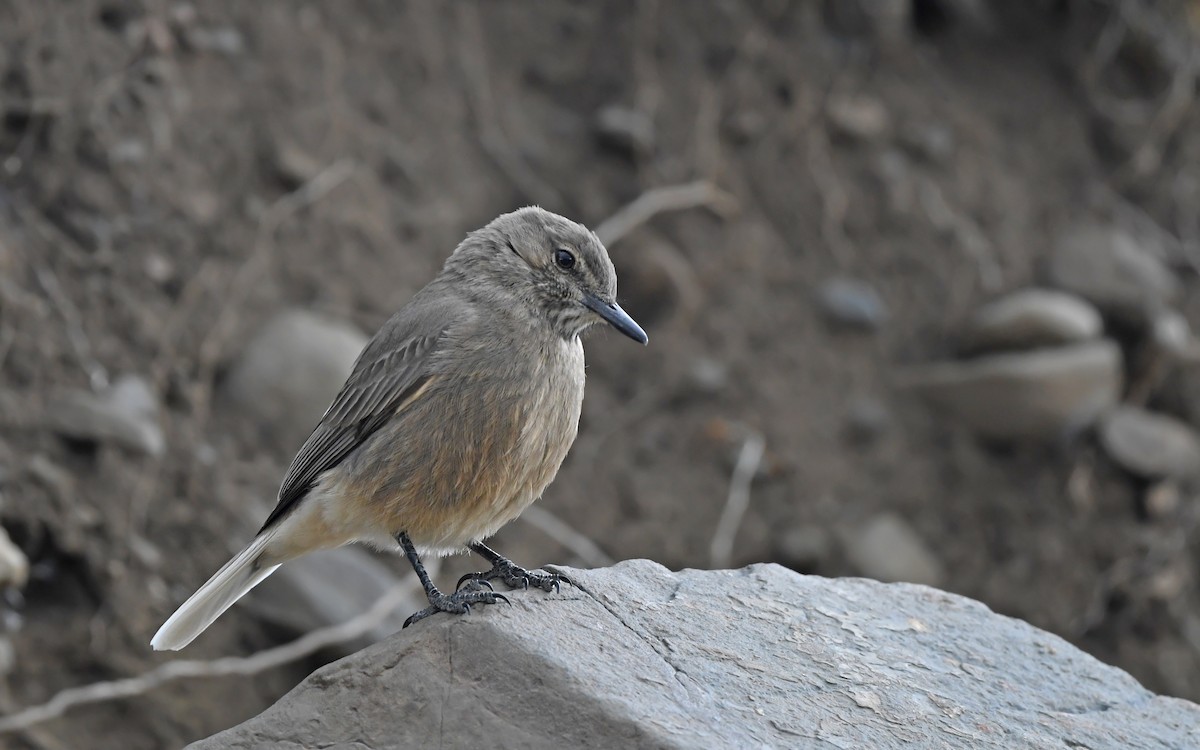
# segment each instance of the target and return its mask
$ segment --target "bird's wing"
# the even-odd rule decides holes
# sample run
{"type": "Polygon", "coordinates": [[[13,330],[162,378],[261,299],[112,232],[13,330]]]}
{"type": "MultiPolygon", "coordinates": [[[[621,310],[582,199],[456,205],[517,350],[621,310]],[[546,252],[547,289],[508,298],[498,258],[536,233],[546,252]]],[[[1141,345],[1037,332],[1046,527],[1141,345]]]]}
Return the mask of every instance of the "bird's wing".
{"type": "Polygon", "coordinates": [[[432,377],[428,367],[431,354],[436,350],[444,332],[427,326],[404,326],[403,316],[398,316],[385,327],[392,334],[371,342],[357,360],[350,376],[317,426],[296,455],[282,482],[278,503],[262,527],[264,531],[289,512],[317,482],[321,474],[336,466],[401,409],[406,402],[416,397],[432,377]],[[425,329],[423,333],[406,336],[397,334],[405,328],[425,329]]]}

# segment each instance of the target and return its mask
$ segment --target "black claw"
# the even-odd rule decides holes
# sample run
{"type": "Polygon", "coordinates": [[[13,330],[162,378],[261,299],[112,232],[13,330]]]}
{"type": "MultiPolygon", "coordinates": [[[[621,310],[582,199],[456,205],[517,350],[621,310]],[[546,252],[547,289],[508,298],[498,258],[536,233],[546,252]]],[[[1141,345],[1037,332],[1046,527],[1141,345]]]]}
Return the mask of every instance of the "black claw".
{"type": "Polygon", "coordinates": [[[481,604],[493,604],[499,601],[511,604],[506,597],[491,591],[491,587],[484,582],[473,581],[469,587],[448,595],[443,594],[435,589],[430,595],[430,607],[419,611],[410,616],[403,624],[403,628],[439,612],[445,612],[451,614],[470,614],[472,605],[481,604]],[[475,587],[476,582],[481,585],[475,587]]]}

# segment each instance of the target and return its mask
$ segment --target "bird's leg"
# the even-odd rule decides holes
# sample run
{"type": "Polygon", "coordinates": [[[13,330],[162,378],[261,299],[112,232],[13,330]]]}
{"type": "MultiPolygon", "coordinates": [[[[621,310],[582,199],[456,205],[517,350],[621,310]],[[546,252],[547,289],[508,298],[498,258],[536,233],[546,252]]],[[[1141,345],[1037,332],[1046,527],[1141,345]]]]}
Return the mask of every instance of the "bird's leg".
{"type": "Polygon", "coordinates": [[[478,585],[460,589],[449,595],[443,594],[432,581],[407,533],[401,531],[396,538],[417,575],[423,587],[431,606],[415,613],[406,619],[402,627],[406,629],[409,625],[439,612],[462,614],[469,613],[471,604],[491,604],[501,601],[508,603],[507,598],[500,594],[494,593],[484,580],[478,585]]]}
{"type": "Polygon", "coordinates": [[[481,583],[497,579],[501,580],[510,588],[528,588],[532,586],[548,591],[558,591],[561,583],[574,584],[568,577],[559,573],[540,570],[526,570],[480,542],[473,542],[467,547],[493,564],[492,570],[466,574],[458,581],[458,587],[462,587],[464,582],[481,583]]]}

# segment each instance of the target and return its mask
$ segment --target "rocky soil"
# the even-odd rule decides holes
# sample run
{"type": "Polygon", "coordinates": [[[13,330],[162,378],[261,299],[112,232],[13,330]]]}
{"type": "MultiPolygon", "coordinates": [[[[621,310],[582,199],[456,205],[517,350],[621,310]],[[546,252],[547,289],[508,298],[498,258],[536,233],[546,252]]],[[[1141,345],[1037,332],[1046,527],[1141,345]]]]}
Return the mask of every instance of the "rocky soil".
{"type": "MultiPolygon", "coordinates": [[[[1200,318],[1200,109],[1196,104],[1198,13],[1194,2],[914,0],[813,2],[541,4],[354,1],[336,4],[88,0],[64,5],[0,0],[0,586],[0,714],[43,702],[64,688],[140,674],[173,657],[147,650],[160,621],[259,527],[290,458],[368,334],[429,279],[464,233],[515,207],[535,202],[610,232],[622,303],[650,332],[649,348],[603,333],[588,339],[589,384],[579,442],[536,513],[501,532],[494,544],[523,563],[599,564],[646,556],[673,569],[775,562],[805,573],[931,583],[1056,634],[1163,694],[1200,699],[1199,352],[1191,328],[1200,318]],[[691,206],[638,223],[604,222],[647,191],[677,184],[691,206]]],[[[328,659],[391,631],[393,621],[348,646],[250,676],[182,680],[135,698],[81,708],[0,741],[15,748],[179,746],[253,717],[328,659]]],[[[192,659],[249,654],[365,610],[407,572],[396,558],[354,548],[279,574],[188,649],[192,659]]],[[[479,562],[454,557],[438,576],[447,583],[479,562]]]]}

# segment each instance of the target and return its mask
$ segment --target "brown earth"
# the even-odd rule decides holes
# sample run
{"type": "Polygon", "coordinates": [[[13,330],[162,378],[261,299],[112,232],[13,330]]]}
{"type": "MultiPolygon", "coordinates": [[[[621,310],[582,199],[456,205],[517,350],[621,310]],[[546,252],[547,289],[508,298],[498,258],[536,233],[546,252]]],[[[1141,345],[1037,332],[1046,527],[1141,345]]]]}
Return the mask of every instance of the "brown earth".
{"type": "MultiPolygon", "coordinates": [[[[148,639],[165,616],[254,532],[239,507],[269,500],[295,447],[261,440],[261,426],[209,406],[226,362],[275,310],[297,305],[352,320],[370,332],[432,276],[463,233],[514,207],[534,202],[594,225],[649,188],[707,178],[737,198],[737,215],[700,209],[660,215],[612,247],[624,305],[650,332],[647,349],[607,333],[588,340],[589,384],[579,442],[542,504],[618,559],[647,556],[671,567],[703,567],[744,436],[761,433],[768,451],[735,545],[733,564],[770,559],[823,575],[854,575],[838,539],[883,510],[902,514],[947,568],[945,587],[1059,634],[1160,691],[1200,700],[1199,506],[1188,489],[1177,512],[1154,518],[1138,502],[1143,488],[1107,462],[1088,437],[1054,448],[985,446],[891,388],[896,368],[946,353],[956,326],[982,299],[1033,280],[1057,230],[1082,219],[1153,220],[1175,235],[1187,232],[1186,186],[1200,184],[1200,118],[1193,100],[1172,123],[1114,120],[1086,74],[1115,11],[1087,2],[998,3],[989,23],[955,15],[953,2],[919,1],[904,38],[880,41],[827,6],[815,3],[310,3],[6,2],[0,15],[0,520],[34,565],[30,585],[0,604],[16,660],[0,686],[0,712],[40,703],[65,687],[140,673],[173,657],[148,651],[148,639]],[[56,387],[86,385],[97,372],[148,376],[163,399],[168,450],[160,459],[65,441],[45,428],[41,412],[56,387]],[[831,329],[813,302],[821,282],[845,274],[871,283],[891,313],[875,334],[831,329]],[[628,154],[596,138],[596,112],[617,103],[651,115],[654,146],[628,154]],[[877,99],[890,116],[884,132],[856,138],[832,127],[826,104],[853,93],[877,99]],[[849,406],[863,397],[884,402],[891,417],[880,438],[855,441],[846,429],[849,406]],[[785,534],[800,527],[826,534],[828,549],[800,561],[783,556],[785,534]],[[349,177],[318,195],[307,181],[344,169],[349,177]],[[725,369],[714,385],[695,385],[702,360],[725,369]],[[949,154],[920,146],[944,132],[949,154]],[[1161,160],[1129,158],[1144,141],[1161,160]]],[[[209,734],[259,712],[318,663],[312,661],[246,678],[184,681],[139,698],[81,709],[0,743],[14,747],[166,748],[209,734]]],[[[238,607],[185,653],[194,659],[252,652],[275,642],[268,629],[238,607]]],[[[1154,104],[1164,84],[1136,47],[1100,71],[1104,91],[1154,104]]],[[[498,535],[495,545],[521,561],[571,561],[572,553],[520,522],[498,535]]],[[[1187,391],[1175,377],[1154,401],[1188,415],[1187,391]]],[[[1200,315],[1195,274],[1187,274],[1184,314],[1200,315]]]]}

